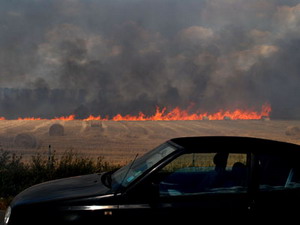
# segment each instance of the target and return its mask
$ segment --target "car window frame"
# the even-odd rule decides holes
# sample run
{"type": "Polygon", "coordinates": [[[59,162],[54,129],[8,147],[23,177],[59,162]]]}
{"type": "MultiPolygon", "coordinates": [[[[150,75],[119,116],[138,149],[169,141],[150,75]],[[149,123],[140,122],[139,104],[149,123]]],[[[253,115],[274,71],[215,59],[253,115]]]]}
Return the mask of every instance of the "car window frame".
{"type": "MultiPolygon", "coordinates": [[[[136,179],[132,182],[126,187],[118,190],[119,194],[121,194],[127,196],[127,195],[134,196],[135,190],[142,189],[143,189],[145,185],[147,186],[152,185],[152,180],[158,170],[163,167],[176,158],[182,154],[185,150],[183,147],[171,141],[167,141],[168,144],[173,146],[174,147],[178,149],[176,150],[170,154],[165,158],[161,159],[157,164],[145,171],[145,173],[141,176],[136,179]],[[143,188],[139,187],[143,185],[143,188]]],[[[139,193],[139,191],[136,192],[139,193]]]]}
{"type": "MultiPolygon", "coordinates": [[[[245,191],[237,192],[233,191],[232,187],[218,187],[214,189],[211,189],[211,191],[201,191],[193,193],[188,194],[178,195],[183,197],[186,196],[194,196],[221,194],[225,194],[244,193],[248,193],[249,184],[249,180],[251,171],[251,166],[250,157],[249,153],[245,152],[226,151],[223,152],[226,153],[227,153],[227,161],[230,154],[244,154],[246,157],[246,161],[247,175],[246,180],[245,191]]],[[[190,152],[185,154],[191,154],[197,153],[202,154],[217,154],[217,152],[190,152]]],[[[179,156],[178,157],[185,155],[183,154],[179,156]]],[[[227,163],[226,168],[228,165],[227,163]]]]}
{"type": "MultiPolygon", "coordinates": [[[[292,188],[280,188],[276,189],[276,188],[268,190],[260,188],[261,182],[261,172],[259,162],[259,155],[262,154],[272,156],[278,156],[280,155],[278,152],[274,153],[267,151],[262,151],[260,152],[256,152],[252,153],[253,157],[253,162],[252,160],[253,166],[253,172],[252,177],[253,175],[252,187],[253,185],[252,190],[254,194],[267,193],[271,191],[274,192],[279,192],[292,190],[292,188]]],[[[296,165],[296,161],[294,161],[298,158],[300,164],[300,150],[299,148],[299,152],[292,150],[285,153],[291,155],[288,157],[284,157],[284,159],[290,159],[291,161],[291,165],[296,165]]],[[[296,189],[300,189],[300,186],[299,188],[296,189]]]]}
{"type": "MultiPolygon", "coordinates": [[[[130,185],[124,192],[125,195],[129,195],[135,198],[145,198],[139,194],[135,195],[136,190],[143,189],[145,185],[150,189],[154,182],[159,171],[168,164],[177,158],[186,153],[192,153],[194,151],[187,150],[182,147],[177,151],[173,152],[167,159],[162,161],[157,165],[150,171],[145,176],[141,177],[130,185]]],[[[253,156],[252,152],[246,151],[237,151],[231,150],[233,151],[228,151],[229,153],[246,154],[247,160],[247,165],[249,165],[248,170],[247,183],[247,187],[246,191],[242,193],[234,192],[226,192],[222,193],[218,192],[213,192],[209,193],[209,192],[198,193],[194,195],[189,195],[183,196],[185,195],[175,196],[156,196],[155,199],[151,199],[150,201],[158,201],[157,198],[173,199],[179,199],[190,198],[194,196],[203,196],[208,195],[213,196],[233,194],[243,194],[251,196],[254,191],[252,190],[253,186],[251,182],[253,178],[253,164],[252,160],[253,156]]],[[[200,152],[197,153],[217,153],[217,151],[210,151],[200,152]]],[[[137,193],[141,193],[138,190],[137,193]]],[[[145,199],[149,199],[146,196],[145,199]]]]}

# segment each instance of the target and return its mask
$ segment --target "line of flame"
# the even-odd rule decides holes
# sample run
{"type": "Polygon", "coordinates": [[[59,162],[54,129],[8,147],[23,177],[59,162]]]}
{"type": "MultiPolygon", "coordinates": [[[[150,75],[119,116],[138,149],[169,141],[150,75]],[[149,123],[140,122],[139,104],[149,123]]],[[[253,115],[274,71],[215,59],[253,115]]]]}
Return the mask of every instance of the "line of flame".
{"type": "MultiPolygon", "coordinates": [[[[257,112],[249,110],[245,110],[237,109],[233,111],[227,110],[219,110],[219,112],[211,114],[207,113],[196,113],[190,114],[188,111],[190,110],[183,110],[178,107],[175,108],[169,112],[166,112],[167,108],[165,107],[161,109],[158,107],[156,107],[156,111],[154,115],[150,116],[146,116],[144,113],[140,112],[137,116],[127,115],[124,116],[120,114],[116,115],[110,119],[108,116],[104,117],[91,115],[84,119],[76,119],[75,115],[64,116],[60,117],[56,117],[52,119],[39,118],[33,117],[27,117],[23,118],[19,117],[17,120],[37,121],[42,120],[50,120],[54,121],[58,120],[65,121],[79,120],[86,121],[144,121],[164,121],[187,120],[223,120],[227,118],[231,120],[258,120],[264,118],[270,118],[271,108],[270,104],[266,103],[262,107],[260,112],[257,112]]],[[[0,117],[0,120],[6,120],[6,117],[0,117]]]]}

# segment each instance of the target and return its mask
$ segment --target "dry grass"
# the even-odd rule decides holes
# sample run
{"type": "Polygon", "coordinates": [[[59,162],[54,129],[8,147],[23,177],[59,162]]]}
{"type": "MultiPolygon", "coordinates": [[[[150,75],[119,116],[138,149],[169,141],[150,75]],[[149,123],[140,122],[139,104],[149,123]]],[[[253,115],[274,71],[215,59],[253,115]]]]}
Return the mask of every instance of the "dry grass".
{"type": "Polygon", "coordinates": [[[258,121],[151,121],[129,122],[122,121],[118,122],[110,121],[105,121],[94,123],[82,121],[61,121],[60,123],[64,128],[64,136],[53,136],[49,135],[49,128],[58,121],[0,121],[0,142],[1,146],[4,150],[22,153],[25,158],[37,153],[47,153],[49,144],[58,155],[66,151],[71,149],[91,157],[103,156],[108,161],[122,164],[131,160],[137,153],[142,154],[163,142],[171,138],[185,136],[201,136],[222,135],[246,136],[266,138],[296,143],[300,145],[300,137],[297,135],[287,135],[286,131],[288,127],[300,127],[300,121],[265,121],[262,120],[258,121]],[[26,133],[36,138],[37,142],[36,147],[30,148],[25,148],[18,146],[14,143],[14,138],[21,133],[26,133]]]}

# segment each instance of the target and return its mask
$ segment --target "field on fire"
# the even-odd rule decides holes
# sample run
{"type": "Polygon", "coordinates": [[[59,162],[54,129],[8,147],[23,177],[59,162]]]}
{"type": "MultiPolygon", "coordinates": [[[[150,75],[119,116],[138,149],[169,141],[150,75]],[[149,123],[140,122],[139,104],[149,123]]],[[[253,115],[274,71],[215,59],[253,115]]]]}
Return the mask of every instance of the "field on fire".
{"type": "Polygon", "coordinates": [[[38,153],[43,154],[48,154],[50,144],[51,151],[58,155],[70,150],[91,157],[103,156],[106,160],[116,163],[125,163],[131,160],[137,153],[142,154],[170,138],[185,136],[207,136],[216,135],[221,136],[226,135],[260,137],[290,142],[300,144],[300,121],[267,120],[203,121],[83,121],[79,120],[67,121],[30,121],[4,120],[0,122],[0,143],[2,149],[22,154],[24,159],[28,158],[38,153]]]}

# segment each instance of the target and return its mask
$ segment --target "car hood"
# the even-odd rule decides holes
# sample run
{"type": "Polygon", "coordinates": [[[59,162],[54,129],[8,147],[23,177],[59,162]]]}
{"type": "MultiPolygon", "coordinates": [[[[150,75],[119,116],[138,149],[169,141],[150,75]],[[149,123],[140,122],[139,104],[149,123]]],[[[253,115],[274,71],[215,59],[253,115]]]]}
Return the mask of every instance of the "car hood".
{"type": "Polygon", "coordinates": [[[92,175],[87,175],[62,179],[50,181],[33,186],[25,190],[15,197],[11,205],[13,206],[20,205],[28,204],[39,203],[58,200],[69,199],[84,197],[99,195],[103,195],[109,192],[109,190],[101,181],[101,176],[104,174],[90,174],[92,175]]]}

